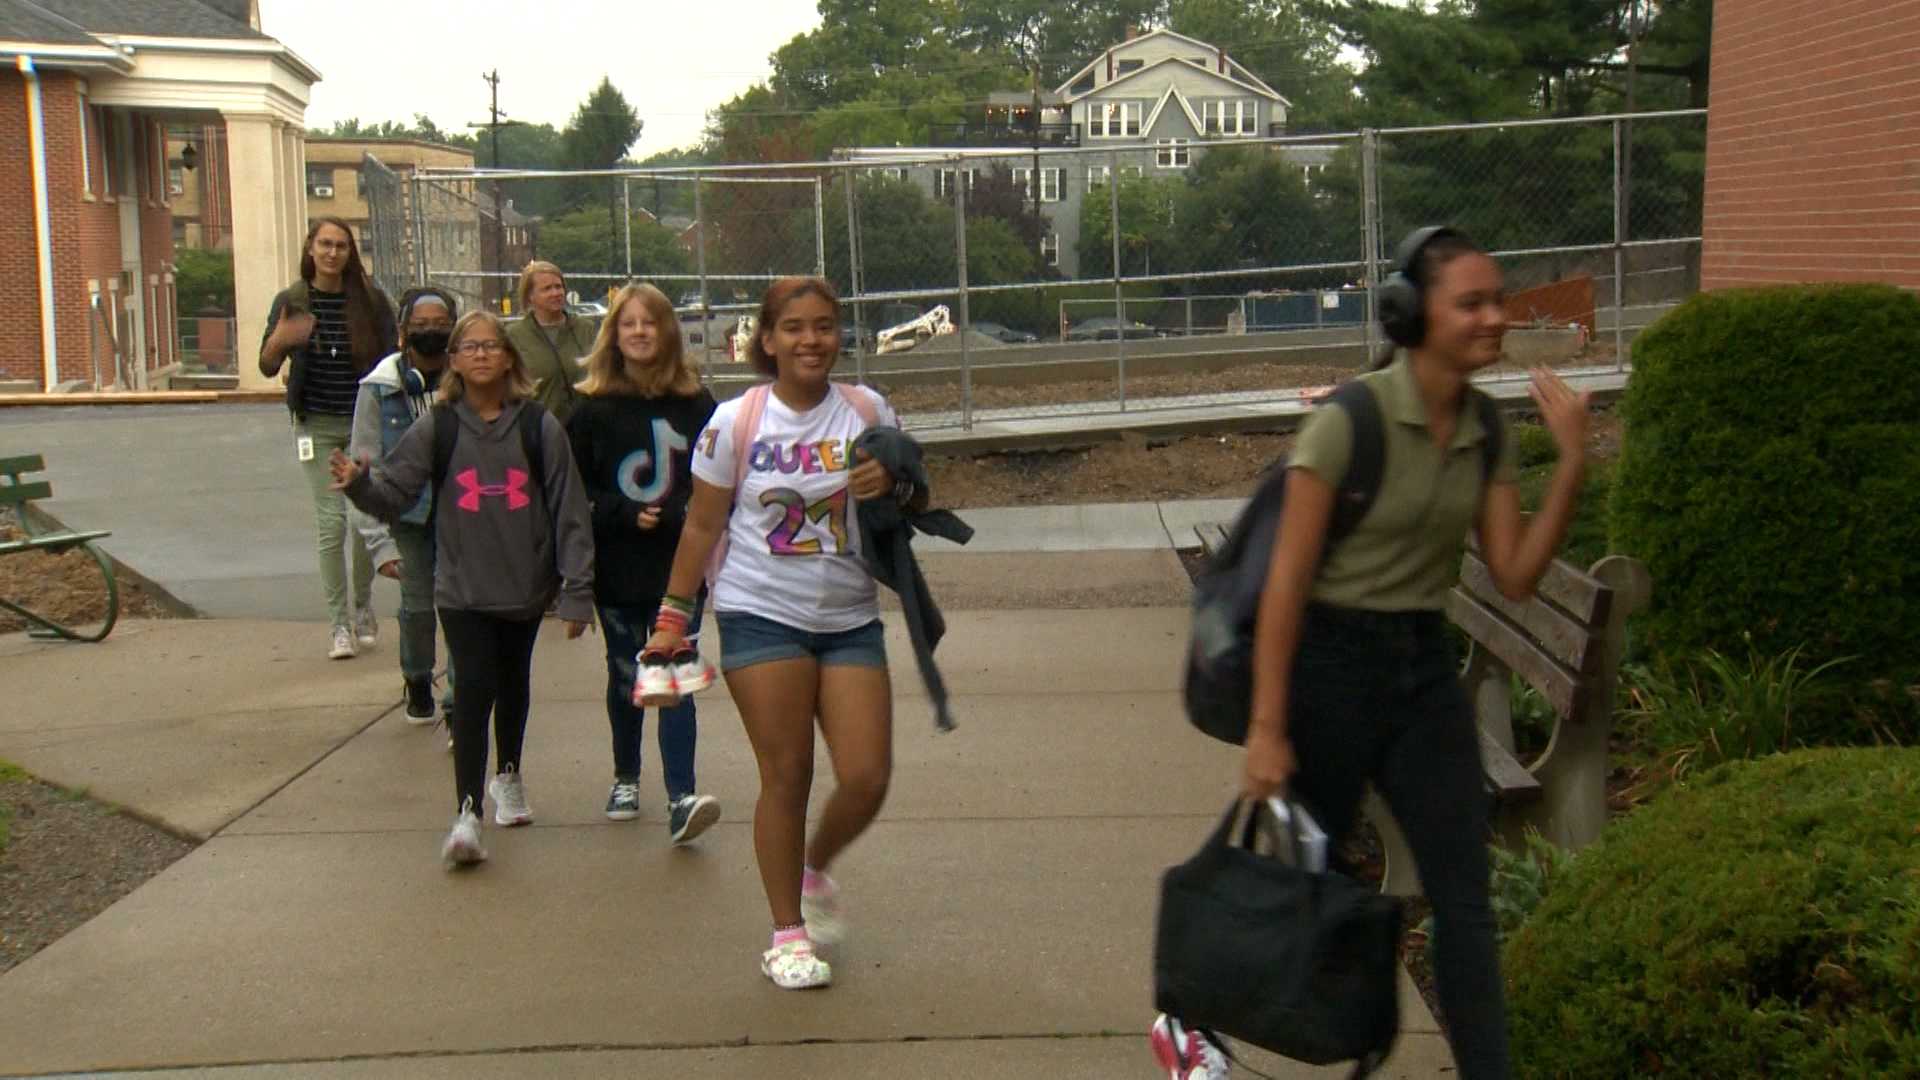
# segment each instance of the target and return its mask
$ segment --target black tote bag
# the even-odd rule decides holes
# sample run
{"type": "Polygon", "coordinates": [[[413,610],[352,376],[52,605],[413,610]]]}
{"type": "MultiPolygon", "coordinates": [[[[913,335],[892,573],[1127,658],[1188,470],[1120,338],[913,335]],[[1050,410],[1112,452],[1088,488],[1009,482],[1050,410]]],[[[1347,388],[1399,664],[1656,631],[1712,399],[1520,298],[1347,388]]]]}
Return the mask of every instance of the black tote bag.
{"type": "MultiPolygon", "coordinates": [[[[1238,846],[1231,839],[1243,803],[1235,801],[1198,854],[1163,875],[1154,957],[1156,1007],[1192,1027],[1214,1031],[1299,1061],[1320,1065],[1358,1059],[1360,1076],[1383,1061],[1398,1031],[1397,952],[1402,917],[1398,901],[1341,873],[1306,871],[1283,856],[1255,851],[1259,823],[1273,815],[1259,804],[1252,808],[1238,846]]],[[[1275,827],[1289,854],[1297,854],[1297,836],[1291,823],[1275,827]]]]}

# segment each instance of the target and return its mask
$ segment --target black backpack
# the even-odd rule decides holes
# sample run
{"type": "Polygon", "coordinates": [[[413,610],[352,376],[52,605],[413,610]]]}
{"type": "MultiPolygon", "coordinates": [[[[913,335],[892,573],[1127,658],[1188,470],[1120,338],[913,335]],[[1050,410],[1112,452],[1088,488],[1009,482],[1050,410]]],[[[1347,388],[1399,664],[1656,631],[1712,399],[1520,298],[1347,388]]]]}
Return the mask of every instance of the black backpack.
{"type": "MultiPolygon", "coordinates": [[[[1287,471],[1284,460],[1271,468],[1234,524],[1225,543],[1195,581],[1192,639],[1184,684],[1185,702],[1190,721],[1206,734],[1233,744],[1244,744],[1250,716],[1255,623],[1282,513],[1287,471]]],[[[1354,530],[1378,496],[1384,472],[1385,436],[1378,398],[1362,381],[1352,380],[1335,389],[1319,407],[1340,407],[1348,413],[1352,430],[1352,448],[1346,476],[1337,492],[1321,559],[1354,530]]],[[[1487,434],[1483,449],[1482,484],[1489,481],[1500,457],[1503,434],[1495,401],[1471,386],[1466,393],[1487,434]]]]}
{"type": "MultiPolygon", "coordinates": [[[[451,403],[441,402],[430,407],[433,418],[433,452],[431,482],[432,503],[429,509],[427,525],[430,530],[436,521],[440,498],[462,426],[451,403]]],[[[545,473],[544,442],[544,420],[547,410],[537,402],[525,399],[515,422],[525,458],[529,465],[530,485],[534,492],[543,492],[545,473]]]]}

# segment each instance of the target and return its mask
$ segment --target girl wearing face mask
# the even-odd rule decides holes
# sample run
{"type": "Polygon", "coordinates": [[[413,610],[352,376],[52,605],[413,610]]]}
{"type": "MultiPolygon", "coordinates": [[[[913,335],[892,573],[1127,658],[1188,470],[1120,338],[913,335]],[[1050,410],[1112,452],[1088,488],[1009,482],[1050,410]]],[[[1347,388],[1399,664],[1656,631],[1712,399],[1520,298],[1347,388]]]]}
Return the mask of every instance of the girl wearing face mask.
{"type": "MultiPolygon", "coordinates": [[[[453,296],[435,287],[421,287],[405,292],[400,303],[400,349],[382,360],[360,383],[348,454],[383,462],[415,420],[427,410],[447,365],[447,348],[458,309],[453,296]]],[[[355,509],[349,512],[379,574],[399,580],[401,588],[399,662],[405,689],[407,722],[417,725],[431,724],[435,718],[431,681],[436,659],[436,634],[433,606],[434,548],[428,515],[434,493],[430,490],[390,525],[355,509]]],[[[451,712],[452,676],[449,670],[445,699],[451,712]]]]}
{"type": "MultiPolygon", "coordinates": [[[[688,843],[719,819],[719,802],[696,791],[694,768],[697,726],[693,693],[712,679],[705,665],[689,653],[678,671],[670,664],[648,665],[643,686],[637,660],[667,590],[667,580],[692,491],[691,449],[716,406],[685,358],[678,320],[667,297],[651,284],[629,284],[617,292],[587,360],[588,374],[567,429],[593,512],[595,548],[595,602],[607,643],[607,704],[612,736],[614,782],[604,812],[609,819],[630,821],[638,816],[644,710],[637,693],[657,698],[657,739],[671,841],[688,843]]],[[[689,632],[697,631],[703,605],[697,596],[689,632]]]]}
{"type": "Polygon", "coordinates": [[[486,860],[479,833],[483,799],[493,798],[495,824],[508,827],[530,825],[533,819],[520,769],[530,703],[530,667],[542,616],[554,599],[570,640],[590,627],[593,548],[587,504],[563,427],[529,398],[532,387],[498,317],[475,310],[457,320],[448,347],[451,366],[440,387],[442,402],[423,414],[379,465],[336,451],[329,460],[334,486],[362,510],[390,521],[410,510],[439,473],[443,478],[432,509],[435,558],[434,600],[460,682],[453,721],[457,816],[440,852],[450,868],[486,860]],[[490,720],[497,768],[488,780],[490,720]]]}
{"type": "Polygon", "coordinates": [[[275,296],[268,314],[257,366],[264,377],[275,378],[290,361],[285,400],[294,420],[295,450],[314,501],[320,574],[332,623],[329,658],[346,659],[376,642],[377,624],[369,605],[373,570],[368,554],[347,524],[345,501],[328,487],[328,454],[348,446],[359,381],[392,348],[397,336],[392,304],[366,274],[349,225],[337,217],[322,217],[311,225],[301,261],[299,279],[275,296]],[[352,566],[350,607],[346,562],[352,566]]]}

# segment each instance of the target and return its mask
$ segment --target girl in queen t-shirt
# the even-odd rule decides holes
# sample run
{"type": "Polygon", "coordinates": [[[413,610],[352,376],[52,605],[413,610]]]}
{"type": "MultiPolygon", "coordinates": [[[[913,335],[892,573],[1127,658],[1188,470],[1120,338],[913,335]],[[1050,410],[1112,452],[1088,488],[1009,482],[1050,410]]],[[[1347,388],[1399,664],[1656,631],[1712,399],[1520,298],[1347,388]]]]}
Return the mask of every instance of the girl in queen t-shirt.
{"type": "Polygon", "coordinates": [[[829,382],[840,344],[838,299],[830,284],[817,278],[791,277],[776,282],[764,297],[748,359],[772,381],[720,405],[693,448],[693,496],[648,652],[672,653],[680,647],[703,571],[724,539],[709,598],[722,636],[720,664],[757,758],[762,783],[754,820],[755,850],[774,925],[771,946],[762,954],[762,973],[785,990],[826,986],[832,971],[813,946],[834,943],[845,932],[829,865],[877,816],[892,771],[890,687],[875,585],[863,562],[855,513],[858,500],[889,498],[923,506],[927,493],[898,482],[876,461],[854,458],[852,443],[868,426],[898,422],[877,392],[829,382]],[[837,783],[809,843],[804,837],[816,721],[828,748],[837,783]]]}

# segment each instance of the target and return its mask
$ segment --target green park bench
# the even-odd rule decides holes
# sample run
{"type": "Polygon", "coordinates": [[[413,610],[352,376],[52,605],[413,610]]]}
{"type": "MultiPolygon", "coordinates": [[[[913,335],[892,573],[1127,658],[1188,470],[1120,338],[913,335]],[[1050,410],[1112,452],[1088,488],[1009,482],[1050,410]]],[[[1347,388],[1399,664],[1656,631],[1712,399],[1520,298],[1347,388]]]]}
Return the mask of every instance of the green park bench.
{"type": "Polygon", "coordinates": [[[63,625],[26,608],[5,597],[0,597],[0,607],[27,619],[32,637],[90,642],[103,641],[115,626],[119,610],[118,588],[113,566],[91,541],[111,535],[108,531],[39,531],[26,505],[33,500],[51,498],[52,490],[48,481],[27,479],[29,475],[44,472],[44,460],[39,454],[0,458],[0,509],[11,509],[23,538],[0,541],[0,557],[31,551],[57,553],[77,548],[84,550],[98,566],[104,578],[107,598],[105,618],[97,630],[89,634],[63,625]]]}
{"type": "MultiPolygon", "coordinates": [[[[1624,556],[1606,556],[1586,571],[1557,558],[1543,576],[1532,599],[1519,604],[1501,595],[1474,544],[1463,557],[1461,578],[1448,597],[1448,618],[1472,642],[1462,679],[1476,709],[1487,792],[1495,807],[1493,821],[1502,842],[1517,849],[1529,829],[1565,850],[1577,850],[1595,841],[1607,822],[1608,749],[1627,618],[1648,605],[1652,582],[1643,562],[1624,556]],[[1545,750],[1528,765],[1517,759],[1512,717],[1514,676],[1537,692],[1554,712],[1554,726],[1545,750]]],[[[1387,866],[1383,891],[1412,896],[1420,891],[1410,850],[1381,797],[1370,791],[1365,810],[1379,832],[1387,866]]],[[[1209,554],[1225,540],[1226,528],[1209,522],[1196,530],[1209,554]]]]}

